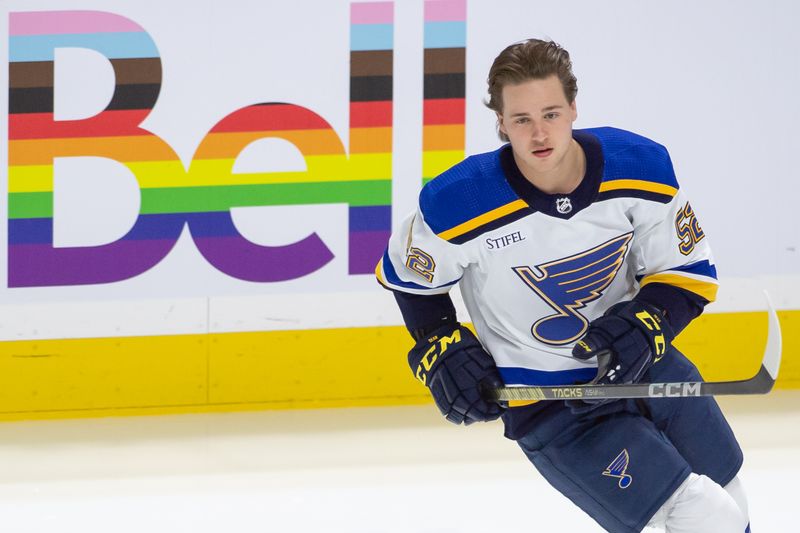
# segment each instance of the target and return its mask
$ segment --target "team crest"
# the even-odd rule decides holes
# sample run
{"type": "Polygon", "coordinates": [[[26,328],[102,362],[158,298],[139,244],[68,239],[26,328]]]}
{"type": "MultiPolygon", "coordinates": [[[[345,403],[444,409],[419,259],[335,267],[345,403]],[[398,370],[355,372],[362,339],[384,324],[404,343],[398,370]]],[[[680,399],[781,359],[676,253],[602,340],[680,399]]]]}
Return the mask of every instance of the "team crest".
{"type": "Polygon", "coordinates": [[[629,455],[627,449],[623,449],[615,459],[608,466],[602,473],[605,476],[618,478],[618,485],[620,489],[625,489],[631,485],[632,481],[632,476],[626,473],[626,471],[629,465],[629,455]]]}
{"type": "Polygon", "coordinates": [[[633,234],[627,233],[606,242],[592,249],[564,258],[538,265],[534,269],[528,266],[512,267],[516,274],[557,313],[538,319],[531,328],[532,335],[538,340],[549,345],[564,345],[579,339],[588,328],[588,320],[577,311],[590,302],[598,299],[615,278],[621,268],[633,234]]]}
{"type": "Polygon", "coordinates": [[[559,214],[567,214],[572,211],[572,207],[571,200],[567,197],[565,197],[556,199],[556,208],[559,214]]]}

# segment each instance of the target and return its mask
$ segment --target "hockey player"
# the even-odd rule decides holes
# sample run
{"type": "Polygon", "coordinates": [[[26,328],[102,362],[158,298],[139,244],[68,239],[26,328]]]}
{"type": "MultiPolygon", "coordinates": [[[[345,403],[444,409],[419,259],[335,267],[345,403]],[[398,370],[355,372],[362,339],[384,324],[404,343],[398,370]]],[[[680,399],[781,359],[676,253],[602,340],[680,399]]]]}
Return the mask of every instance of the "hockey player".
{"type": "Polygon", "coordinates": [[[669,533],[749,532],[746,498],[737,475],[743,455],[714,398],[585,401],[553,401],[503,406],[482,399],[484,387],[524,385],[701,381],[697,368],[672,346],[671,340],[716,297],[716,272],[706,237],[676,178],[666,148],[642,136],[609,127],[575,130],[577,86],[568,52],[556,43],[532,39],[508,46],[495,60],[488,75],[488,107],[496,113],[498,134],[507,144],[492,152],[471,156],[428,183],[420,194],[418,207],[396,230],[376,271],[380,283],[393,291],[407,326],[417,343],[407,355],[412,372],[430,391],[437,406],[449,422],[465,424],[502,418],[507,438],[513,439],[546,480],[610,532],[638,532],[648,525],[662,527],[669,533]],[[448,291],[458,284],[478,337],[458,322],[448,291]]]}

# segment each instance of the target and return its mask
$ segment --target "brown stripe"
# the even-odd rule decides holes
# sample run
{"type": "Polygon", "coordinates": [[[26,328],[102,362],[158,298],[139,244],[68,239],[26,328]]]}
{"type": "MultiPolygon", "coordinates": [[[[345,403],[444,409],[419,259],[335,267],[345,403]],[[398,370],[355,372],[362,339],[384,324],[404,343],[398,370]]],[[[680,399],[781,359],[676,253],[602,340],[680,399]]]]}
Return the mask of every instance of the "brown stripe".
{"type": "Polygon", "coordinates": [[[351,61],[350,74],[351,77],[364,76],[391,76],[393,73],[393,50],[381,50],[379,51],[352,51],[350,57],[351,61]]]}
{"type": "Polygon", "coordinates": [[[465,48],[441,48],[437,49],[424,49],[424,74],[464,73],[466,63],[465,48]]]}
{"type": "MultiPolygon", "coordinates": [[[[162,80],[161,58],[135,58],[133,59],[115,59],[111,60],[115,73],[115,84],[120,85],[138,84],[136,85],[160,84],[162,80]]],[[[50,61],[40,62],[13,62],[9,64],[10,88],[52,88],[54,84],[54,62],[50,61]]]]}
{"type": "Polygon", "coordinates": [[[160,58],[135,58],[131,59],[115,59],[111,60],[115,73],[116,78],[115,83],[119,85],[137,84],[142,85],[155,84],[160,85],[162,80],[162,71],[160,58]]]}
{"type": "Polygon", "coordinates": [[[9,65],[9,78],[10,88],[52,88],[54,81],[54,61],[42,61],[40,62],[11,62],[9,65]]]}

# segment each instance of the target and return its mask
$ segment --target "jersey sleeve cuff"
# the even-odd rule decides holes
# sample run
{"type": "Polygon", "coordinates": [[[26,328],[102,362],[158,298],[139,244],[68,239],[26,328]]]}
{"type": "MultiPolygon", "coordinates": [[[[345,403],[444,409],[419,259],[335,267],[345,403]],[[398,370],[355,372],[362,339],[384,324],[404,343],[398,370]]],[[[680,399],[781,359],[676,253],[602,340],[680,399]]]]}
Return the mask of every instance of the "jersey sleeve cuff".
{"type": "Polygon", "coordinates": [[[414,338],[418,340],[433,331],[446,324],[457,322],[457,314],[451,298],[448,294],[418,295],[395,291],[394,295],[408,330],[414,338]]]}
{"type": "Polygon", "coordinates": [[[652,305],[664,311],[666,319],[677,336],[691,321],[702,313],[705,306],[709,301],[700,295],[673,285],[656,282],[652,282],[641,288],[635,299],[652,305]]]}

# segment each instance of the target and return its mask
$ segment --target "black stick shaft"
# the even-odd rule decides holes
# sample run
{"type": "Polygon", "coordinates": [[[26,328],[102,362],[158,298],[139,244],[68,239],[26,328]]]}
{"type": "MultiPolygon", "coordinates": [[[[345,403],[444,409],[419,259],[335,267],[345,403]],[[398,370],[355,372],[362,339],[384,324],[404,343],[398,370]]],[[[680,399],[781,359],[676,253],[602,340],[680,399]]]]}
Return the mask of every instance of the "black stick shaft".
{"type": "Polygon", "coordinates": [[[738,381],[708,382],[643,383],[629,384],[595,384],[564,386],[536,386],[502,387],[484,392],[487,399],[499,401],[529,401],[577,399],[587,400],[598,399],[651,398],[697,397],[701,396],[763,394],[768,393],[773,387],[778,375],[781,360],[782,342],[781,328],[778,315],[766,292],[768,322],[767,341],[760,369],[752,378],[738,381]]]}
{"type": "Polygon", "coordinates": [[[763,365],[753,378],[739,381],[707,382],[644,383],[625,385],[595,385],[502,387],[490,392],[492,399],[504,401],[514,400],[527,401],[533,400],[598,399],[647,398],[668,398],[725,395],[760,394],[768,393],[774,384],[774,379],[763,365]]]}

